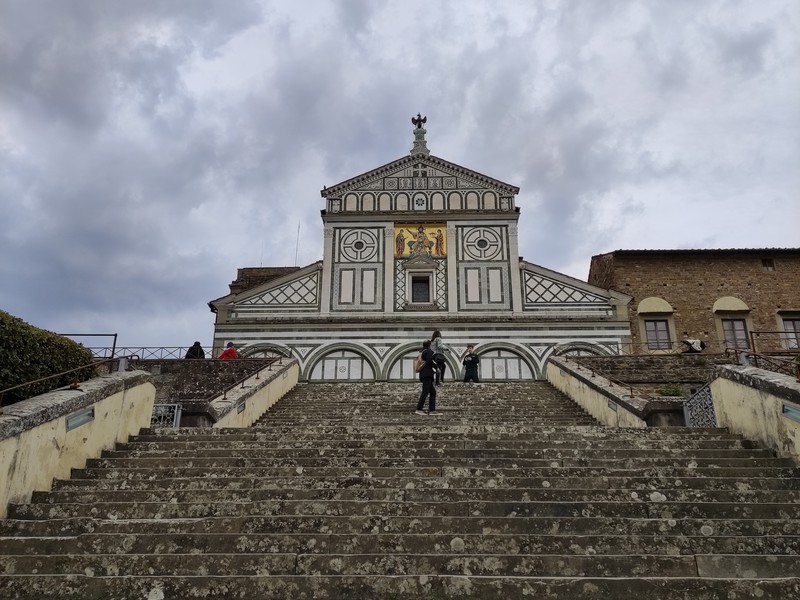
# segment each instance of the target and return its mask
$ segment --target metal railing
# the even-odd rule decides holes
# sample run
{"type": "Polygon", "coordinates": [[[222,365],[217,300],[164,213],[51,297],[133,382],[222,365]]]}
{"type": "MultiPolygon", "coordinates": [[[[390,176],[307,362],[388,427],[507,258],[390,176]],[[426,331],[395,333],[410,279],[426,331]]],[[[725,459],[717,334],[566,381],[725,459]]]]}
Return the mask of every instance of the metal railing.
{"type": "Polygon", "coordinates": [[[660,397],[638,389],[631,384],[615,378],[605,373],[582,362],[580,357],[566,355],[558,356],[568,361],[571,360],[583,368],[589,370],[592,378],[597,376],[608,380],[611,384],[612,388],[619,387],[627,390],[627,394],[619,394],[622,396],[626,395],[631,398],[635,396],[648,400],[653,400],[660,399],[660,397]]]}
{"type": "MultiPolygon", "coordinates": [[[[236,381],[222,390],[222,392],[216,391],[203,400],[208,403],[217,398],[222,394],[222,399],[227,399],[227,393],[232,390],[237,388],[244,389],[246,381],[254,377],[254,373],[252,372],[236,381]]],[[[283,360],[279,357],[277,358],[263,359],[265,358],[251,359],[247,358],[243,359],[229,359],[228,362],[241,361],[252,361],[256,360],[263,361],[269,361],[255,372],[255,379],[258,380],[261,378],[261,373],[266,370],[271,371],[276,362],[279,366],[283,360]]]]}
{"type": "MultiPolygon", "coordinates": [[[[112,358],[118,354],[127,356],[134,355],[143,360],[148,359],[156,360],[163,359],[183,359],[190,346],[165,347],[159,346],[154,347],[140,346],[135,347],[129,346],[125,347],[113,348],[103,346],[88,348],[96,358],[112,358]]],[[[212,358],[212,347],[203,347],[207,359],[212,358]]]]}
{"type": "MultiPolygon", "coordinates": [[[[111,358],[100,360],[55,374],[33,380],[4,389],[0,391],[0,404],[6,393],[33,385],[64,377],[71,374],[77,374],[92,369],[92,373],[96,375],[96,368],[101,365],[111,363],[120,359],[121,370],[124,370],[125,359],[130,359],[134,357],[118,357],[117,359],[111,358]]],[[[80,383],[92,377],[86,377],[82,378],[75,376],[69,385],[70,389],[80,390],[80,383]]]]}
{"type": "Polygon", "coordinates": [[[726,354],[733,357],[740,364],[754,367],[796,377],[800,382],[800,354],[787,356],[783,355],[758,353],[747,350],[728,348],[726,354]]]}
{"type": "Polygon", "coordinates": [[[783,353],[800,354],[800,336],[797,332],[777,331],[750,331],[750,338],[752,351],[763,355],[767,353],[783,353]]]}
{"type": "Polygon", "coordinates": [[[182,405],[175,403],[164,403],[162,404],[154,404],[151,419],[151,427],[172,428],[179,428],[182,410],[182,405]]]}
{"type": "MultiPolygon", "coordinates": [[[[98,354],[90,347],[87,349],[91,350],[94,357],[104,359],[111,359],[117,357],[117,344],[118,334],[116,333],[103,334],[91,333],[61,333],[60,335],[71,339],[78,338],[93,337],[91,338],[102,337],[108,337],[112,338],[111,346],[105,346],[98,348],[98,350],[102,349],[104,351],[102,355],[98,354]]],[[[121,354],[125,354],[127,353],[121,350],[120,348],[121,354]]],[[[135,354],[133,352],[127,354],[135,354]]]]}

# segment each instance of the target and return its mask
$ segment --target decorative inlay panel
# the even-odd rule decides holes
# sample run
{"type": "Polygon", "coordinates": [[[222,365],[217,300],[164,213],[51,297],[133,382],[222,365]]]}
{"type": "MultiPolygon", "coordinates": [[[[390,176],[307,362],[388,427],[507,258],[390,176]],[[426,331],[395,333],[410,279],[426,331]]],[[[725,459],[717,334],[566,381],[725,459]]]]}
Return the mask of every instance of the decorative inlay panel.
{"type": "Polygon", "coordinates": [[[464,258],[470,260],[479,260],[484,261],[501,260],[505,260],[504,243],[502,229],[494,227],[477,227],[466,229],[464,232],[462,245],[464,258]]]}
{"type": "Polygon", "coordinates": [[[607,304],[607,300],[602,297],[543,276],[527,271],[523,273],[524,298],[526,304],[569,303],[600,303],[607,304]]]}
{"type": "Polygon", "coordinates": [[[292,306],[303,306],[316,305],[318,296],[318,271],[305,277],[295,280],[276,288],[269,290],[260,295],[245,300],[240,303],[240,306],[264,306],[269,305],[292,306]]]}
{"type": "Polygon", "coordinates": [[[340,254],[338,258],[340,262],[374,262],[378,260],[379,256],[379,251],[378,236],[376,230],[360,229],[345,231],[341,233],[339,244],[340,254]]]}

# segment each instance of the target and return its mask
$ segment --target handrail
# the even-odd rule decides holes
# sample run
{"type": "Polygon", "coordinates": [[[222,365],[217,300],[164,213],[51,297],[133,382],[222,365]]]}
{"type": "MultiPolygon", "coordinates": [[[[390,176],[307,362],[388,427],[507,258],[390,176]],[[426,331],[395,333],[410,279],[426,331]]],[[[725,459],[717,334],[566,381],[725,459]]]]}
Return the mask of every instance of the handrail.
{"type": "MultiPolygon", "coordinates": [[[[0,391],[0,400],[2,400],[3,395],[8,392],[28,386],[54,379],[76,372],[103,364],[119,360],[122,358],[133,358],[131,357],[119,357],[115,358],[110,358],[94,362],[84,365],[56,374],[34,380],[20,384],[1,390],[0,391]]],[[[76,380],[70,385],[71,389],[78,389],[79,382],[76,380]]]]}
{"type": "MultiPolygon", "coordinates": [[[[760,353],[739,349],[727,348],[725,354],[735,353],[737,362],[746,366],[751,366],[783,374],[794,375],[800,382],[800,353],[794,358],[788,358],[780,355],[760,353]]],[[[784,351],[783,354],[796,354],[790,351],[784,351]]]]}
{"type": "MultiPolygon", "coordinates": [[[[225,362],[230,362],[246,360],[246,361],[261,360],[268,360],[269,362],[257,370],[255,374],[256,379],[260,379],[260,375],[263,370],[267,369],[271,370],[272,365],[278,362],[280,365],[280,358],[273,358],[266,359],[261,358],[257,359],[229,359],[225,362]]],[[[243,389],[244,387],[244,383],[254,375],[250,373],[222,390],[222,398],[226,400],[228,392],[239,386],[243,389]]],[[[211,395],[204,399],[204,403],[209,403],[220,395],[219,390],[211,395]]]]}
{"type": "Polygon", "coordinates": [[[581,364],[580,357],[566,355],[562,355],[557,358],[562,358],[568,361],[572,360],[577,363],[582,367],[590,371],[591,377],[595,377],[597,375],[606,379],[613,385],[616,385],[628,389],[630,398],[637,396],[648,400],[656,400],[660,398],[646,392],[638,391],[635,394],[633,385],[622,381],[612,377],[599,370],[582,363],[581,364]]]}

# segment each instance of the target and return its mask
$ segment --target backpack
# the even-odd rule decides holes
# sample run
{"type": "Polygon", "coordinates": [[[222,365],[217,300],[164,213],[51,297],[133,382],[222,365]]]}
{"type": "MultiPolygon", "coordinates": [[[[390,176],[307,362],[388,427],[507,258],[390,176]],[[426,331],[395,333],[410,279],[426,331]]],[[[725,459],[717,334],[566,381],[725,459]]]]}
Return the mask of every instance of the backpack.
{"type": "Polygon", "coordinates": [[[415,370],[415,372],[419,373],[424,367],[426,363],[424,359],[422,358],[422,354],[420,351],[420,353],[415,360],[414,366],[415,370]]]}

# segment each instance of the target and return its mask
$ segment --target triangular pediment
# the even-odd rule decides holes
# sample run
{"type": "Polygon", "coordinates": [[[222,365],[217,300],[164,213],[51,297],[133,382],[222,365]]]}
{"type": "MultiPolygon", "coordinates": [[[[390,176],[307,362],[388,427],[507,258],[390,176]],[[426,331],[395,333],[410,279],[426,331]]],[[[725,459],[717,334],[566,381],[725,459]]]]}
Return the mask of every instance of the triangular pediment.
{"type": "Polygon", "coordinates": [[[254,288],[245,291],[235,296],[232,303],[237,311],[303,309],[313,309],[318,307],[320,295],[319,291],[321,275],[320,263],[313,264],[287,275],[275,279],[254,288]]]}
{"type": "Polygon", "coordinates": [[[492,190],[501,195],[517,195],[519,188],[432,155],[425,156],[416,155],[402,158],[322,190],[321,195],[326,198],[339,197],[348,192],[415,190],[421,189],[430,190],[468,189],[473,190],[492,190]]]}
{"type": "Polygon", "coordinates": [[[589,305],[607,306],[630,298],[622,294],[594,286],[576,278],[529,263],[521,262],[523,305],[529,309],[538,307],[557,306],[585,306],[589,305]]]}
{"type": "Polygon", "coordinates": [[[423,268],[438,269],[439,263],[437,260],[425,255],[414,255],[407,259],[401,263],[405,269],[412,268],[423,268]]]}

